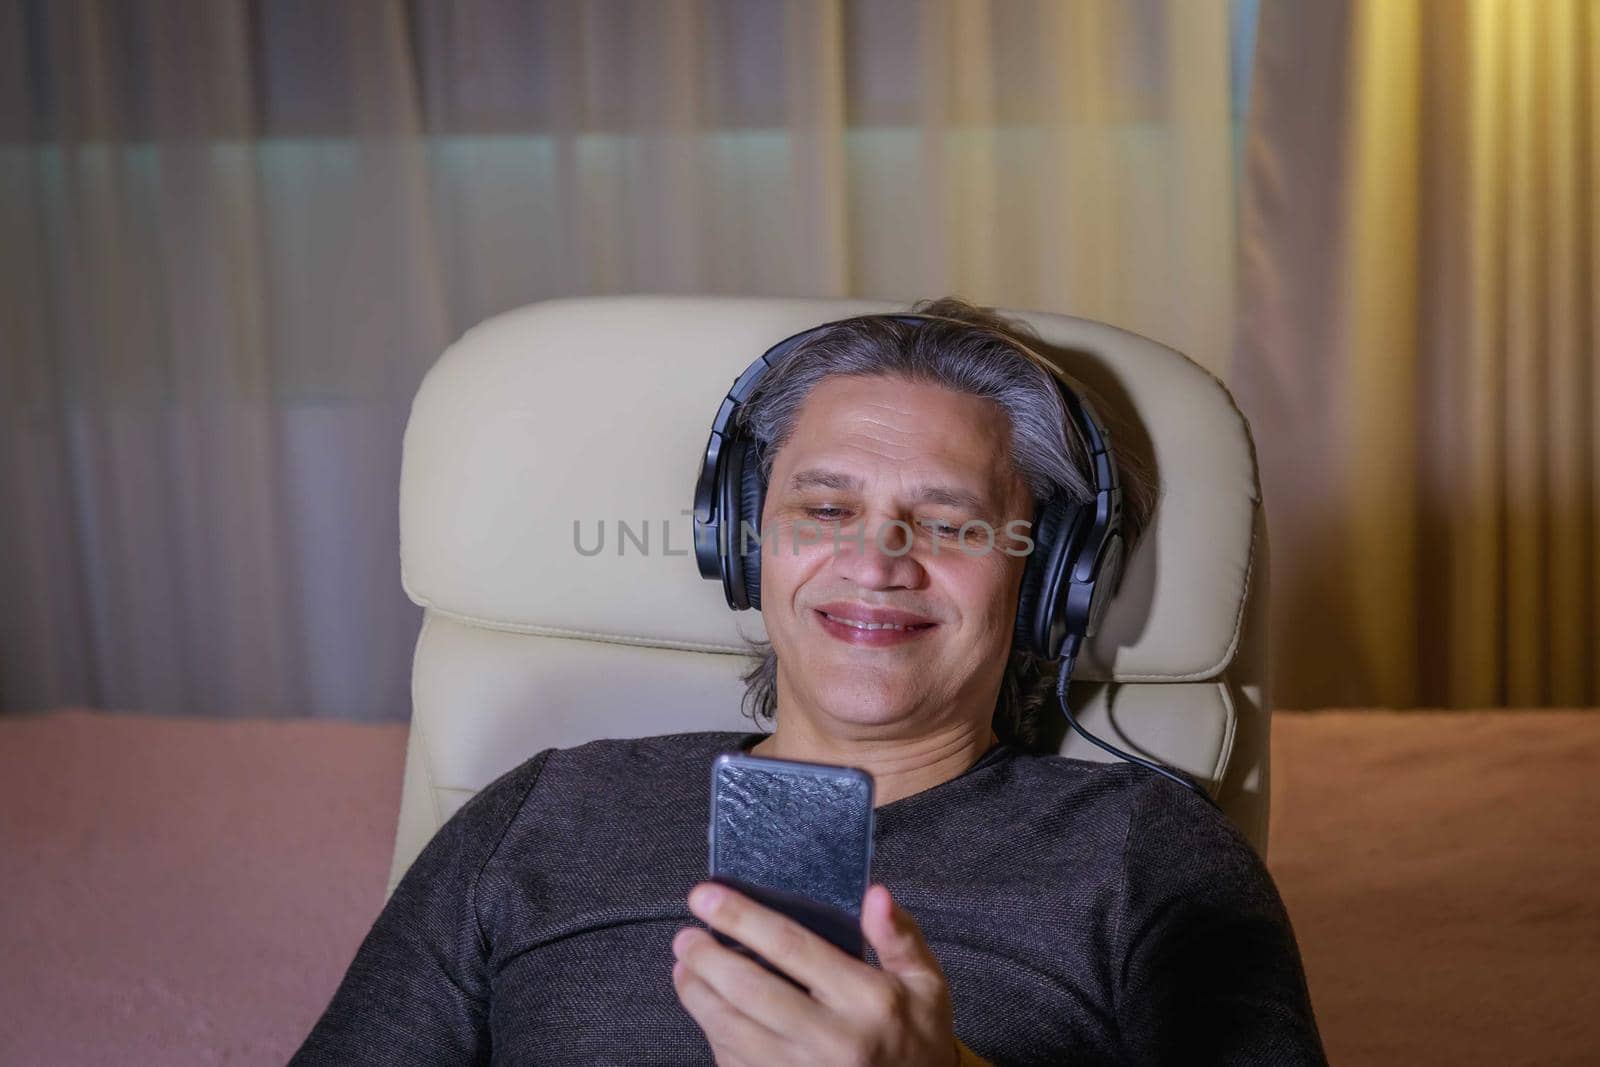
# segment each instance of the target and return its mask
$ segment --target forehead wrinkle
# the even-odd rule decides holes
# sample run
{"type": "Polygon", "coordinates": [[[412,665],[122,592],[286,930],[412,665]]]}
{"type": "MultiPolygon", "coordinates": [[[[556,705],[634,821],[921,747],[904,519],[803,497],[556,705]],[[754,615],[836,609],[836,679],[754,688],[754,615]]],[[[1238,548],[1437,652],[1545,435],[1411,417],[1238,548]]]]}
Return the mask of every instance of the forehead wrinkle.
{"type": "MultiPolygon", "coordinates": [[[[935,435],[929,441],[919,428],[905,430],[869,416],[852,413],[851,419],[866,425],[854,427],[841,435],[841,441],[850,447],[873,453],[891,462],[906,464],[920,461],[930,463],[936,468],[943,467],[953,458],[959,466],[972,461],[971,450],[962,450],[958,455],[951,453],[949,439],[943,435],[935,435]],[[887,433],[884,437],[866,431],[869,427],[886,429],[887,433]]],[[[1002,481],[1014,467],[1007,437],[996,433],[991,425],[979,425],[980,440],[998,445],[991,462],[982,464],[986,481],[1002,481]]],[[[920,486],[912,495],[919,499],[959,506],[958,497],[966,497],[969,504],[974,496],[964,490],[935,484],[920,486]]]]}
{"type": "MultiPolygon", "coordinates": [[[[887,446],[897,444],[903,447],[912,447],[909,440],[918,434],[920,427],[904,427],[884,418],[876,417],[868,413],[856,411],[847,416],[848,427],[845,431],[845,436],[856,437],[863,437],[887,446]]],[[[910,413],[899,412],[902,417],[910,413]]]]}
{"type": "MultiPolygon", "coordinates": [[[[936,434],[932,448],[920,448],[913,439],[925,433],[925,427],[918,425],[906,427],[862,411],[861,408],[883,408],[902,418],[915,417],[914,413],[885,402],[865,401],[845,416],[853,424],[841,437],[866,437],[880,447],[868,449],[896,462],[905,462],[917,456],[929,453],[938,454],[938,446],[944,443],[944,434],[936,434]],[[891,455],[887,449],[897,447],[903,451],[898,455],[891,455]],[[872,430],[881,430],[883,435],[873,434],[872,430]]],[[[1007,465],[1011,465],[1012,435],[1006,432],[1007,421],[1002,414],[1001,421],[978,420],[971,425],[977,432],[975,439],[998,445],[1007,465]]]]}
{"type": "Polygon", "coordinates": [[[859,454],[864,453],[876,457],[880,460],[898,466],[902,466],[925,458],[929,451],[909,441],[898,442],[887,441],[873,434],[846,433],[838,439],[838,444],[859,454]]]}

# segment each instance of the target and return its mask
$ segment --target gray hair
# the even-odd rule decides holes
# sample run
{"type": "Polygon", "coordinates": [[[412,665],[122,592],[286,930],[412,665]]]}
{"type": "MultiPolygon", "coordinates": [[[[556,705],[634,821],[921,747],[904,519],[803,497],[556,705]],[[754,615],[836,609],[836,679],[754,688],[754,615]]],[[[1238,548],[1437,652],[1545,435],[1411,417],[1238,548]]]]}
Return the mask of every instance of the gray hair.
{"type": "MultiPolygon", "coordinates": [[[[1093,495],[1085,444],[1070,421],[1055,376],[1018,350],[1041,345],[1027,325],[953,297],[914,304],[911,313],[938,317],[941,321],[906,323],[871,315],[848,319],[811,336],[791,350],[765,375],[738,415],[741,427],[758,443],[763,477],[768,479],[776,454],[791,436],[802,404],[821,381],[832,376],[889,377],[937,384],[954,391],[993,400],[1008,415],[1012,432],[1012,459],[1038,507],[1059,490],[1080,501],[1093,495]]],[[[1030,749],[1038,745],[1041,712],[1054,695],[1050,664],[1024,649],[1012,648],[994,712],[994,729],[1002,739],[1030,749]]],[[[777,656],[769,642],[750,642],[757,663],[745,676],[744,711],[757,721],[774,719],[777,711],[777,656]]],[[[1126,536],[1130,548],[1146,516],[1154,485],[1118,453],[1119,476],[1123,489],[1126,536]]],[[[1103,412],[1090,393],[1069,379],[1073,390],[1103,412]]]]}

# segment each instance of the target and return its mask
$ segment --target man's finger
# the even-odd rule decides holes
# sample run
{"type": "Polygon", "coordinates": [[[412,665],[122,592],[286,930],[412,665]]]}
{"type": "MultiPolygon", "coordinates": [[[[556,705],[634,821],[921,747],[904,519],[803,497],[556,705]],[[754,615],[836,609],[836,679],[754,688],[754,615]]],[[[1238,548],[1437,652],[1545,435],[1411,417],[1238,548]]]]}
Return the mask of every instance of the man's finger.
{"type": "Polygon", "coordinates": [[[883,970],[908,980],[930,977],[942,983],[943,977],[939,964],[923,938],[915,920],[894,902],[888,889],[880,884],[874,884],[869,889],[863,904],[862,926],[865,936],[876,952],[883,970]]]}
{"type": "Polygon", "coordinates": [[[808,988],[814,998],[833,1009],[848,1008],[878,976],[872,968],[783,914],[759,904],[726,886],[702,882],[689,894],[690,909],[708,925],[748,947],[808,988]]]}
{"type": "Polygon", "coordinates": [[[673,939],[673,950],[678,959],[695,977],[709,985],[720,997],[771,1031],[789,1037],[799,1036],[807,1028],[823,1024],[824,1011],[818,1003],[796,987],[745,956],[716,942],[711,934],[697,928],[685,928],[673,939]]]}
{"type": "Polygon", "coordinates": [[[787,1042],[742,1012],[686,966],[681,963],[673,968],[673,983],[680,1003],[700,1027],[717,1056],[719,1065],[732,1061],[750,1064],[782,1063],[787,1042]]]}

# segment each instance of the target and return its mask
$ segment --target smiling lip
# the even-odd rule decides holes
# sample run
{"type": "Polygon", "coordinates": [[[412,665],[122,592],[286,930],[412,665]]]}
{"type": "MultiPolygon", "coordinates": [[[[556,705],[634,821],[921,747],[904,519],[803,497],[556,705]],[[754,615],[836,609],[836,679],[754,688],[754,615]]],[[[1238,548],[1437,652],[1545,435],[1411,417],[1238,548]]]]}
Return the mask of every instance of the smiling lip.
{"type": "Polygon", "coordinates": [[[814,611],[822,627],[830,636],[850,644],[874,647],[893,645],[915,639],[938,625],[933,620],[908,612],[857,604],[836,602],[823,605],[814,611]]]}

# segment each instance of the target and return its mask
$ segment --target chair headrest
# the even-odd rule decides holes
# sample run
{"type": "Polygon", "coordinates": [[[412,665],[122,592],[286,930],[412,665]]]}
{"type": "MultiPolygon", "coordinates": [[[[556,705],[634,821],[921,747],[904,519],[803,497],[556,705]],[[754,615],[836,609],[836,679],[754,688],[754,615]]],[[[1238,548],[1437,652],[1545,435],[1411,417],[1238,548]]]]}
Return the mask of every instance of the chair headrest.
{"type": "MultiPolygon", "coordinates": [[[[432,368],[416,396],[404,441],[400,513],[402,577],[407,594],[421,606],[487,628],[712,652],[743,653],[746,637],[765,637],[757,612],[729,612],[719,584],[699,578],[692,551],[691,498],[713,413],[737,373],[774,342],[823,321],[904,308],[884,302],[723,297],[631,296],[552,300],[502,314],[468,331],[432,368]]],[[[1080,676],[1119,681],[1195,680],[1219,675],[1236,651],[1254,551],[1251,522],[1260,499],[1254,454],[1245,421],[1220,382],[1188,358],[1152,340],[1100,323],[1060,315],[1020,312],[1045,342],[1044,354],[1094,390],[1117,433],[1112,447],[1140,449],[1152,465],[1162,491],[1151,524],[1129,560],[1122,586],[1079,666],[1080,676]]]]}

